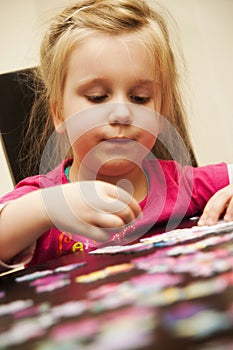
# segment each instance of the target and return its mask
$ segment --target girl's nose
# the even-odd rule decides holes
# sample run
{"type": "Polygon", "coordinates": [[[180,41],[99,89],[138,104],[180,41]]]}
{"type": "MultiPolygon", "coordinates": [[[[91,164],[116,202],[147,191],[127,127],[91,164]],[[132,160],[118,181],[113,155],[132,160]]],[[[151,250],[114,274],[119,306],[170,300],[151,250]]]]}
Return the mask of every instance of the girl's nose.
{"type": "Polygon", "coordinates": [[[114,103],[112,106],[111,111],[109,115],[109,123],[112,124],[131,124],[133,119],[132,114],[130,110],[130,104],[124,103],[114,103]]]}

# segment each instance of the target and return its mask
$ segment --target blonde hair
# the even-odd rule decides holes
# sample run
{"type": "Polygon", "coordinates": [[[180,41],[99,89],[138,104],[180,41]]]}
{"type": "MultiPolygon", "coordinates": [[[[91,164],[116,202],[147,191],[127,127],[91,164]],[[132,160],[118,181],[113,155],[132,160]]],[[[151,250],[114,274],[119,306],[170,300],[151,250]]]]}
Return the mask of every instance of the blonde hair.
{"type": "MultiPolygon", "coordinates": [[[[185,113],[181,97],[177,68],[171,44],[167,25],[165,20],[168,14],[156,1],[150,0],[80,0],[69,6],[53,18],[51,23],[41,43],[40,65],[36,71],[36,75],[39,83],[39,96],[36,100],[31,116],[30,130],[37,125],[38,117],[44,126],[44,130],[40,136],[40,140],[35,144],[36,137],[33,141],[34,149],[31,153],[34,160],[41,155],[41,150],[54,130],[50,107],[53,102],[61,109],[64,82],[66,77],[67,63],[73,48],[91,35],[98,33],[115,36],[125,34],[135,33],[141,45],[145,47],[154,63],[155,72],[159,72],[159,81],[161,89],[162,101],[161,113],[172,125],[180,135],[195,166],[196,164],[187,129],[185,113]]],[[[166,135],[168,142],[166,146],[158,140],[152,152],[160,159],[172,159],[171,153],[176,149],[177,160],[184,165],[187,161],[177,145],[177,140],[171,135],[166,135]]]]}

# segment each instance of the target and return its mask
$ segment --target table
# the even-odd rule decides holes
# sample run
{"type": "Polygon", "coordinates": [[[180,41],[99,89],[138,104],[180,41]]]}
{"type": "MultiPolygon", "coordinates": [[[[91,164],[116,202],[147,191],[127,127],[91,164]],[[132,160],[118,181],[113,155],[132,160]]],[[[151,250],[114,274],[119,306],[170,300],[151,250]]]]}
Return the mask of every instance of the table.
{"type": "Polygon", "coordinates": [[[219,223],[211,228],[198,229],[195,225],[195,221],[187,220],[180,229],[163,234],[164,240],[158,240],[164,227],[154,228],[147,234],[147,241],[142,242],[132,251],[119,252],[115,254],[90,254],[83,252],[60,257],[38,266],[0,277],[0,349],[46,350],[61,349],[105,350],[152,349],[166,350],[173,349],[208,350],[233,349],[233,223],[227,224],[219,223]],[[150,241],[149,237],[154,237],[158,237],[150,241]]]}

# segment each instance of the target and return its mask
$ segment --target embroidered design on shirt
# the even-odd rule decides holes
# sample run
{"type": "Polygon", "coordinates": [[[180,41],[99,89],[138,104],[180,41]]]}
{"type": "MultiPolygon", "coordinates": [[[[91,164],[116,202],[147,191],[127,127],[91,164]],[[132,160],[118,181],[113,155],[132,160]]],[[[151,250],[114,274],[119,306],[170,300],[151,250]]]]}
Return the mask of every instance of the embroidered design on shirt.
{"type": "Polygon", "coordinates": [[[72,235],[69,233],[65,232],[61,232],[58,239],[58,248],[57,255],[62,255],[66,254],[75,253],[79,251],[81,252],[84,251],[84,245],[83,243],[79,241],[75,242],[72,238],[72,235]]]}

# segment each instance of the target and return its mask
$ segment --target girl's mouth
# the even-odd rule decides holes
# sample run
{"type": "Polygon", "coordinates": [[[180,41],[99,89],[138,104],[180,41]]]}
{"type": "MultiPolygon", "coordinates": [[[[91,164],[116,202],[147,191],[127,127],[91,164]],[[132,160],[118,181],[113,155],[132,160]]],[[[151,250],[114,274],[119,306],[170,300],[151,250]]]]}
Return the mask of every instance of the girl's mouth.
{"type": "Polygon", "coordinates": [[[113,138],[105,140],[106,142],[111,143],[122,144],[127,143],[132,141],[133,140],[128,138],[116,137],[118,138],[113,138]]]}
{"type": "Polygon", "coordinates": [[[129,150],[129,148],[132,152],[132,147],[134,147],[135,141],[132,139],[124,137],[112,137],[114,138],[104,139],[103,141],[103,145],[104,145],[108,148],[114,150],[120,149],[123,150],[129,150]]]}

